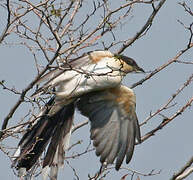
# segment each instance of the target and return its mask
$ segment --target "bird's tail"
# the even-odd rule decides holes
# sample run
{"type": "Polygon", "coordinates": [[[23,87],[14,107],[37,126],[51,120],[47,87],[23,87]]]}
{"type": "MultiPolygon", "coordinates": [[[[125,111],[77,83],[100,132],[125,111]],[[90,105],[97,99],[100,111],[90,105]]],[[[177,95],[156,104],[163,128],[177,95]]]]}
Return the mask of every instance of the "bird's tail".
{"type": "Polygon", "coordinates": [[[26,172],[32,169],[37,162],[42,153],[46,148],[47,145],[49,144],[47,151],[42,164],[43,170],[43,175],[44,179],[47,179],[48,173],[51,179],[56,179],[57,177],[58,167],[62,166],[64,161],[64,154],[68,147],[73,119],[74,111],[74,103],[62,106],[55,103],[55,99],[54,97],[46,104],[46,109],[44,108],[43,112],[39,120],[30,128],[28,130],[24,135],[18,145],[18,148],[14,155],[15,159],[14,158],[13,166],[17,168],[21,172],[20,175],[25,176],[26,172]]]}

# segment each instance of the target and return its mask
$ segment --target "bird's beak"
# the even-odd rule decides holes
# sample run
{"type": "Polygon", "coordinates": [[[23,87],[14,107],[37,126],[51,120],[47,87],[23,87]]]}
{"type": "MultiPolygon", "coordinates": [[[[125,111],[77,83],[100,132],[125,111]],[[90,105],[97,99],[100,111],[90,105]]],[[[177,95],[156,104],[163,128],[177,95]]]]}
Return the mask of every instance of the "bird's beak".
{"type": "Polygon", "coordinates": [[[137,67],[135,72],[140,73],[141,72],[145,73],[145,72],[142,68],[138,67],[138,69],[137,67]]]}

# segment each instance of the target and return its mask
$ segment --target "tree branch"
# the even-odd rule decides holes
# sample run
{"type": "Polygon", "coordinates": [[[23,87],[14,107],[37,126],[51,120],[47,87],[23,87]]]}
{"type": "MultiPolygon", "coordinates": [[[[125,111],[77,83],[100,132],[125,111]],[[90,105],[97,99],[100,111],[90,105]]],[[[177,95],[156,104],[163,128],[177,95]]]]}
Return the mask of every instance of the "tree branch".
{"type": "Polygon", "coordinates": [[[7,0],[7,1],[6,5],[8,14],[7,17],[7,24],[3,32],[2,31],[2,35],[0,37],[0,44],[8,34],[7,32],[11,24],[10,23],[11,14],[10,9],[9,0],[7,0]]]}
{"type": "Polygon", "coordinates": [[[145,135],[141,138],[142,142],[148,139],[152,136],[156,134],[155,133],[159,130],[160,130],[170,122],[183,113],[188,107],[192,105],[193,100],[193,96],[187,103],[174,114],[170,117],[169,118],[165,118],[161,123],[160,125],[159,125],[154,129],[150,131],[145,135]]]}
{"type": "Polygon", "coordinates": [[[156,6],[158,7],[154,7],[154,4],[152,3],[153,8],[153,12],[152,13],[149,17],[145,24],[141,29],[139,32],[137,32],[135,36],[126,43],[122,45],[122,47],[116,52],[119,54],[121,53],[132,44],[139,38],[142,34],[143,33],[152,25],[153,20],[158,12],[165,2],[167,0],[161,0],[159,4],[156,6]]]}
{"type": "MultiPolygon", "coordinates": [[[[5,118],[3,122],[2,128],[1,128],[2,130],[6,129],[9,119],[12,118],[12,117],[16,110],[21,104],[24,100],[24,98],[26,94],[29,90],[33,88],[33,87],[42,75],[48,70],[50,65],[54,62],[54,60],[58,57],[60,49],[62,48],[60,47],[59,47],[56,52],[55,54],[51,60],[41,72],[41,73],[37,75],[39,76],[36,76],[34,80],[23,90],[22,91],[21,95],[20,95],[19,99],[16,103],[11,109],[7,116],[5,118]]],[[[0,131],[0,141],[4,133],[3,131],[0,131]]]]}
{"type": "Polygon", "coordinates": [[[169,180],[181,180],[185,178],[193,172],[193,167],[189,167],[193,164],[193,155],[188,162],[183,166],[179,172],[175,173],[171,179],[169,180]]]}
{"type": "Polygon", "coordinates": [[[153,113],[151,113],[151,115],[143,121],[140,125],[141,126],[142,126],[148,122],[151,118],[155,116],[161,112],[165,109],[167,109],[170,103],[183,91],[185,87],[186,87],[192,82],[193,78],[193,73],[188,79],[183,85],[183,86],[180,87],[172,96],[167,102],[167,103],[163,105],[163,106],[153,113]]]}
{"type": "Polygon", "coordinates": [[[191,43],[189,47],[188,45],[184,50],[181,50],[176,56],[171,59],[166,63],[157,68],[151,73],[144,78],[137,82],[133,84],[130,88],[134,88],[139,85],[142,85],[145,81],[149,79],[156,74],[171,64],[177,61],[180,56],[181,56],[187,51],[191,48],[193,47],[193,43],[191,43]]]}

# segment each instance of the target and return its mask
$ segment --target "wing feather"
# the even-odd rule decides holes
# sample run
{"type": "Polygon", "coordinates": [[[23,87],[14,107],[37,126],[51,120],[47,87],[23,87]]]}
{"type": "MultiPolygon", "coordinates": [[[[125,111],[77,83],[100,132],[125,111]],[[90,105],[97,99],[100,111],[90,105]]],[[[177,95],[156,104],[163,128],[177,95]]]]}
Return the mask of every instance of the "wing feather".
{"type": "Polygon", "coordinates": [[[110,130],[108,134],[107,133],[107,138],[105,139],[109,139],[108,140],[102,153],[101,152],[101,156],[100,161],[102,162],[106,161],[107,158],[108,160],[109,154],[113,149],[113,147],[116,145],[114,144],[116,141],[117,131],[119,128],[119,124],[117,123],[112,123],[112,122],[107,126],[109,126],[109,130],[110,130]],[[111,130],[113,129],[114,131],[111,130]]]}
{"type": "Polygon", "coordinates": [[[42,85],[37,90],[31,97],[37,97],[35,96],[40,95],[43,93],[52,94],[56,94],[57,98],[68,99],[74,97],[79,97],[84,94],[97,90],[103,90],[107,88],[111,88],[119,85],[126,73],[120,70],[122,67],[122,63],[115,58],[114,58],[113,54],[108,51],[95,51],[90,53],[76,59],[69,61],[45,74],[37,83],[38,84],[46,80],[46,82],[42,85]]]}
{"type": "Polygon", "coordinates": [[[132,90],[127,89],[123,86],[114,88],[114,90],[107,90],[89,93],[85,95],[80,97],[79,101],[77,102],[77,106],[81,113],[89,118],[91,123],[91,139],[93,140],[93,144],[96,148],[96,155],[100,157],[101,162],[113,163],[116,158],[116,170],[120,170],[119,169],[126,155],[126,163],[129,163],[133,154],[135,143],[136,138],[140,143],[140,131],[138,122],[137,117],[135,111],[135,96],[132,90]],[[122,93],[122,89],[124,89],[124,93],[122,93]],[[124,107],[128,104],[127,108],[124,107]]]}
{"type": "Polygon", "coordinates": [[[134,136],[135,138],[135,129],[133,128],[134,129],[130,131],[130,134],[133,134],[133,137],[132,135],[128,137],[128,149],[126,155],[126,163],[128,164],[130,161],[132,157],[134,150],[135,140],[134,136]]]}
{"type": "MultiPolygon", "coordinates": [[[[78,69],[83,66],[90,64],[92,60],[90,59],[89,54],[84,54],[83,56],[73,59],[63,63],[64,64],[60,66],[56,68],[55,68],[44,75],[38,80],[36,84],[39,84],[45,81],[47,81],[38,89],[37,89],[35,93],[31,95],[34,97],[42,93],[47,91],[47,89],[53,87],[59,83],[63,81],[61,80],[66,80],[66,75],[65,77],[62,75],[63,73],[72,69],[78,69]]],[[[69,80],[68,78],[67,80],[69,80]]]]}
{"type": "Polygon", "coordinates": [[[61,66],[54,69],[49,72],[40,78],[37,82],[37,84],[39,84],[44,81],[48,80],[50,81],[52,80],[61,74],[65,71],[73,68],[78,68],[86,65],[90,63],[91,61],[88,54],[84,54],[83,56],[70,60],[67,60],[69,61],[63,63],[61,66]]]}
{"type": "Polygon", "coordinates": [[[134,128],[136,132],[135,131],[137,141],[139,142],[137,143],[141,143],[141,137],[140,128],[137,116],[138,115],[134,114],[134,120],[135,118],[134,123],[135,128],[134,126],[134,128]]]}
{"type": "Polygon", "coordinates": [[[127,151],[128,143],[127,144],[128,135],[127,131],[128,131],[129,122],[128,120],[124,120],[124,122],[121,122],[120,129],[121,127],[121,131],[119,135],[119,141],[118,152],[116,162],[116,167],[115,167],[117,171],[119,169],[122,163],[124,158],[127,151]]]}

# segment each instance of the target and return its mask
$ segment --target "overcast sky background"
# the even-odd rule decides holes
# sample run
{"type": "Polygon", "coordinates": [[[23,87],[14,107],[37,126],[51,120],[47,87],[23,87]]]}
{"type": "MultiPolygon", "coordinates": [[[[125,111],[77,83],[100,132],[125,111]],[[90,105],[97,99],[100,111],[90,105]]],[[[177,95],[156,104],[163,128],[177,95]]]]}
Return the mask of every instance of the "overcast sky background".
{"type": "MultiPolygon", "coordinates": [[[[144,180],[162,180],[168,179],[183,166],[192,155],[193,149],[193,134],[192,130],[193,126],[193,108],[188,108],[185,112],[171,123],[165,127],[155,135],[140,145],[136,146],[134,155],[129,165],[122,164],[127,167],[145,174],[147,174],[152,170],[158,171],[161,170],[160,174],[155,176],[145,177],[139,176],[144,180]]],[[[183,8],[178,5],[176,0],[168,0],[162,8],[155,19],[151,28],[147,35],[136,42],[123,53],[135,59],[140,66],[147,71],[153,70],[157,67],[165,63],[171,58],[175,56],[179,50],[183,49],[187,43],[189,34],[177,21],[179,19],[188,25],[192,21],[183,8]]],[[[137,114],[140,123],[148,117],[151,111],[154,112],[164,104],[187,79],[193,72],[193,65],[179,64],[175,63],[159,73],[149,80],[145,82],[142,86],[137,86],[134,90],[137,97],[137,114]]],[[[14,87],[19,90],[24,89],[32,80],[36,75],[33,58],[27,49],[22,46],[9,46],[0,44],[0,51],[1,56],[0,67],[0,80],[5,80],[7,86],[14,87]]],[[[69,161],[71,166],[75,168],[80,179],[88,179],[88,174],[93,175],[100,168],[99,158],[96,158],[94,151],[75,159],[69,161]]],[[[116,33],[118,33],[120,38],[128,37],[128,33],[135,34],[144,23],[150,13],[150,8],[144,8],[144,5],[137,5],[133,13],[134,17],[129,22],[125,24],[123,29],[118,29],[116,33]]],[[[17,100],[19,96],[13,94],[0,88],[0,113],[1,125],[3,120],[17,100]]],[[[69,156],[74,152],[83,152],[89,143],[89,124],[74,133],[72,137],[72,144],[84,138],[84,142],[73,149],[66,155],[69,156]]],[[[0,151],[0,166],[1,168],[0,179],[11,180],[19,179],[13,173],[11,167],[11,163],[7,156],[0,151]]],[[[177,104],[175,108],[169,110],[164,115],[172,115],[178,108],[182,107],[193,94],[193,84],[190,84],[176,100],[177,104]]],[[[150,121],[147,125],[141,128],[142,134],[143,135],[161,122],[163,117],[158,116],[150,121]]],[[[60,170],[59,180],[66,179],[73,179],[73,170],[65,163],[64,169],[60,170]]],[[[145,76],[142,74],[131,74],[124,81],[125,85],[130,86],[145,76]]],[[[26,112],[26,104],[23,104],[17,111],[11,120],[10,125],[15,121],[21,118],[26,112]]],[[[108,175],[106,179],[118,180],[128,172],[124,170],[120,170],[119,172],[113,171],[108,175]]],[[[6,22],[6,11],[0,12],[0,33],[6,22]]],[[[180,60],[193,61],[193,51],[189,50],[180,60]]],[[[18,143],[15,139],[8,139],[5,143],[12,146],[18,143]]],[[[76,123],[86,119],[76,112],[76,123]]],[[[14,36],[11,36],[6,39],[9,42],[14,41],[14,36]]],[[[193,174],[185,179],[193,180],[193,174]]],[[[114,1],[114,7],[118,6],[118,1],[114,1]]],[[[131,179],[128,175],[127,179],[131,179]]],[[[193,3],[191,8],[193,9],[193,3]]]]}

